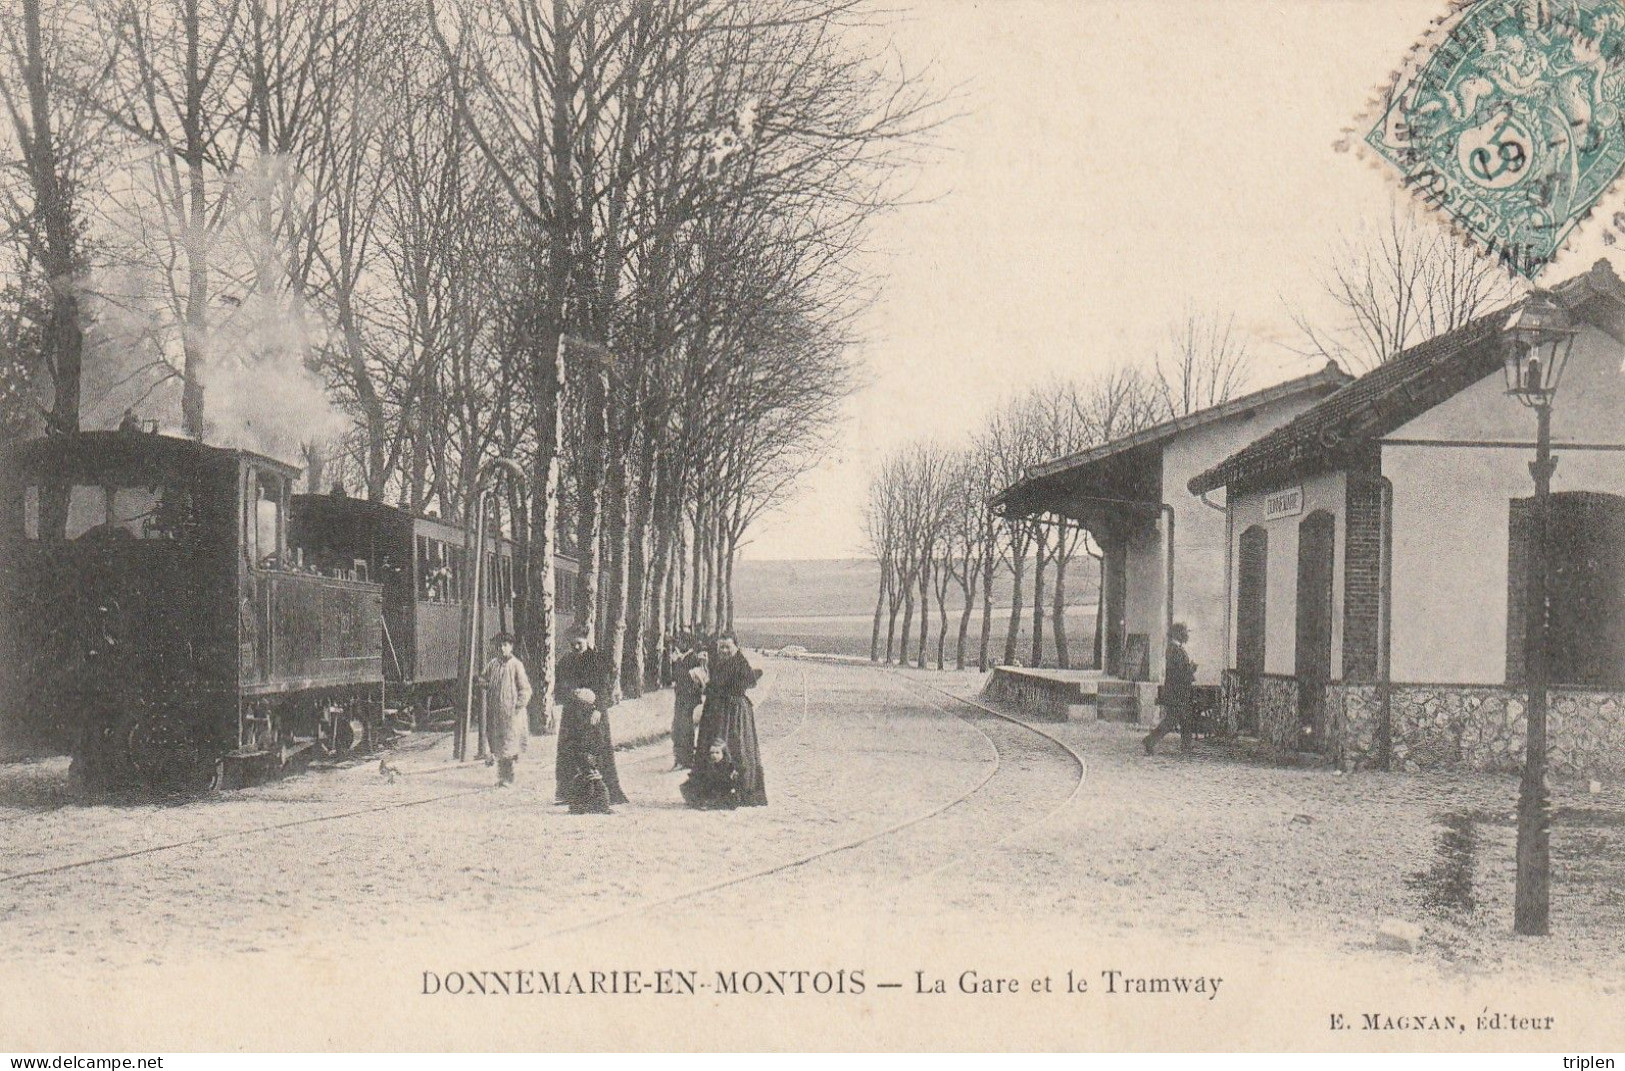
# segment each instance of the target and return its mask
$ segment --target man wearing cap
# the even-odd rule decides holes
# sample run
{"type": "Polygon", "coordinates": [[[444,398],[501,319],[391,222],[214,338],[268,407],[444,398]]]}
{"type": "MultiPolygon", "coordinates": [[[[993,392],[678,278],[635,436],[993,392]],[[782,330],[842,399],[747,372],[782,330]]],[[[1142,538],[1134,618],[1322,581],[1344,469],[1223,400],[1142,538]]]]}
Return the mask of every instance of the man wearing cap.
{"type": "Polygon", "coordinates": [[[577,626],[569,632],[571,649],[559,662],[555,695],[564,706],[557,741],[555,803],[571,803],[572,788],[578,785],[586,771],[596,770],[607,788],[610,804],[627,803],[619,783],[607,710],[613,703],[613,667],[608,656],[592,647],[587,629],[577,626]]]}
{"type": "Polygon", "coordinates": [[[528,744],[528,705],[532,695],[532,687],[523,663],[514,655],[514,638],[504,632],[493,639],[498,653],[486,664],[479,680],[486,691],[486,734],[490,753],[498,762],[498,787],[513,785],[515,763],[528,744]]]}

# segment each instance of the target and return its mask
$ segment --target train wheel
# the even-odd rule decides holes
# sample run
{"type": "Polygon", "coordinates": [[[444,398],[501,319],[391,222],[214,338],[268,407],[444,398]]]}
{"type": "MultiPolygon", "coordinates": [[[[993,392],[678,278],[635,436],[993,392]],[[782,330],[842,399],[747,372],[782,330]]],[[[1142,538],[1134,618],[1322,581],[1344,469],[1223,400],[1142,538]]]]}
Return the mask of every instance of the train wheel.
{"type": "Polygon", "coordinates": [[[131,712],[121,722],[118,736],[131,765],[142,782],[149,787],[185,792],[208,792],[219,788],[223,776],[222,761],[202,746],[194,730],[179,715],[143,707],[131,712]]]}

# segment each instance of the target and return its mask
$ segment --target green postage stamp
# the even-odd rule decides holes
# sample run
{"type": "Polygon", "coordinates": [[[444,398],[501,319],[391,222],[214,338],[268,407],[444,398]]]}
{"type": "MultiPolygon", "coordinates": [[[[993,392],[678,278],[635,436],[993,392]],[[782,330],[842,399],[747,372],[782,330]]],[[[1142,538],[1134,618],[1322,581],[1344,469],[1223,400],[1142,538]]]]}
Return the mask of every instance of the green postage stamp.
{"type": "Polygon", "coordinates": [[[1515,271],[1533,280],[1557,253],[1625,166],[1625,0],[1478,0],[1455,11],[1415,50],[1384,99],[1364,142],[1398,170],[1403,185],[1452,220],[1459,229],[1515,271]]]}

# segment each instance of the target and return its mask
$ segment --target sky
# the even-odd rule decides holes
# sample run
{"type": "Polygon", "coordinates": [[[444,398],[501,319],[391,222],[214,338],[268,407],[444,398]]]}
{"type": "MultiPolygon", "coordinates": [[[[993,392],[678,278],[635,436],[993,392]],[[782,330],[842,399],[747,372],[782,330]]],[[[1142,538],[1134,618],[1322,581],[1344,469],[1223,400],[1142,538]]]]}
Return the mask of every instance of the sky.
{"type": "MultiPolygon", "coordinates": [[[[1255,354],[1254,388],[1309,371],[1314,364],[1282,346],[1295,338],[1294,308],[1313,318],[1330,314],[1320,281],[1329,251],[1344,237],[1387,218],[1396,199],[1392,178],[1368,159],[1333,147],[1366,111],[1398,62],[1445,6],[1438,0],[1391,2],[1134,0],[903,0],[891,37],[901,58],[953,97],[954,118],[939,134],[937,152],[917,176],[917,200],[883,219],[874,233],[873,264],[885,280],[880,298],[858,326],[865,343],[856,355],[865,386],[850,400],[836,447],[785,508],[758,523],[742,556],[756,560],[863,557],[861,510],[871,474],[890,451],[918,439],[960,440],[1006,397],[1056,376],[1076,379],[1120,363],[1149,363],[1173,321],[1190,309],[1231,317],[1255,354]]],[[[1602,249],[1592,226],[1542,276],[1559,280],[1590,265],[1602,249]]]]}

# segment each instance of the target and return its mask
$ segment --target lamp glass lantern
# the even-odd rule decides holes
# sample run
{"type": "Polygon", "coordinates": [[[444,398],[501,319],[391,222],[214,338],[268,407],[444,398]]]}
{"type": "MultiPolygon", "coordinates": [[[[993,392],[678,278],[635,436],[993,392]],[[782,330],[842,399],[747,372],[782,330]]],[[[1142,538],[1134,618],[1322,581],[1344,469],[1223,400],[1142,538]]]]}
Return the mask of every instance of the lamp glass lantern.
{"type": "Polygon", "coordinates": [[[1564,309],[1544,291],[1534,291],[1510,317],[1504,330],[1505,345],[1503,360],[1507,394],[1517,397],[1524,405],[1536,408],[1548,408],[1558,387],[1577,332],[1564,309]]]}

